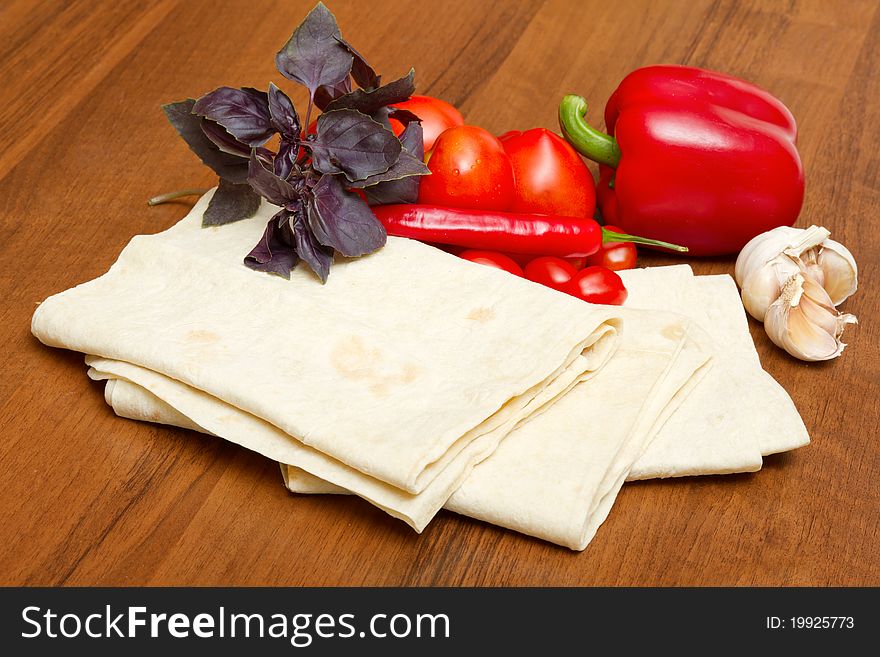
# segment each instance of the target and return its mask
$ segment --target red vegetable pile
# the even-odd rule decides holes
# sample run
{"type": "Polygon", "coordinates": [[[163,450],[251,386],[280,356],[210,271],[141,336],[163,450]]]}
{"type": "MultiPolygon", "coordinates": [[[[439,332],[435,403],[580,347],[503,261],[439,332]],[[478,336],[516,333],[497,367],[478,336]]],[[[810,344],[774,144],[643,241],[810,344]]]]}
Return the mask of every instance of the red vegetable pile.
{"type": "Polygon", "coordinates": [[[285,92],[271,82],[267,89],[221,87],[199,97],[165,105],[166,115],[193,151],[221,177],[205,214],[203,225],[220,225],[252,216],[264,198],[281,209],[268,221],[262,238],[243,261],[250,268],[287,277],[300,260],[326,282],[335,253],[354,258],[382,247],[387,233],[463,250],[461,257],[504,270],[593,303],[621,304],[627,295],[617,271],[636,266],[636,244],[699,255],[732,254],[757,234],[796,221],[804,196],[803,168],[795,145],[797,132],[793,116],[777,98],[750,83],[719,73],[683,66],[651,66],[630,73],[611,96],[605,108],[606,135],[585,122],[586,100],[573,94],[563,98],[558,111],[563,138],[544,128],[509,132],[497,137],[479,126],[467,125],[457,108],[437,98],[415,95],[414,72],[385,84],[364,58],[343,38],[333,15],[319,2],[275,57],[279,74],[306,87],[310,94],[303,121],[285,92]],[[599,191],[580,154],[600,164],[599,191]],[[600,226],[594,219],[597,195],[603,218],[613,225],[600,226]]]}
{"type": "Polygon", "coordinates": [[[426,144],[426,161],[431,174],[420,179],[418,203],[374,206],[374,212],[389,234],[466,249],[459,256],[477,263],[493,266],[594,303],[623,304],[627,291],[615,271],[636,266],[636,251],[632,241],[681,251],[673,244],[626,235],[616,229],[603,228],[593,218],[596,200],[593,177],[576,151],[565,140],[545,128],[509,132],[498,138],[480,127],[462,124],[459,114],[451,114],[447,102],[419,96],[417,106],[405,107],[422,119],[425,135],[439,134],[435,141],[426,144]]]}

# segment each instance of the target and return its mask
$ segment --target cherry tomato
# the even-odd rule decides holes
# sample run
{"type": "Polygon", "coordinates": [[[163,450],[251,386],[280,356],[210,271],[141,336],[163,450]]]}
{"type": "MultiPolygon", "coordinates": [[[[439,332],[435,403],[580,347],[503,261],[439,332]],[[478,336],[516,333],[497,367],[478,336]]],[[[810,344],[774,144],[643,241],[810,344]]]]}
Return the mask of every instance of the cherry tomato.
{"type": "Polygon", "coordinates": [[[522,268],[514,261],[509,257],[502,253],[493,251],[473,250],[467,250],[460,253],[459,257],[476,263],[498,268],[521,277],[524,275],[522,268]]]}
{"type": "Polygon", "coordinates": [[[508,210],[513,200],[514,192],[514,176],[510,161],[499,140],[483,128],[465,125],[452,127],[443,132],[434,145],[427,165],[432,174],[421,178],[418,202],[422,204],[492,210],[508,210]]]}
{"type": "Polygon", "coordinates": [[[540,257],[530,261],[525,267],[524,272],[526,278],[540,284],[562,291],[577,273],[576,268],[564,259],[556,257],[540,257]]]}
{"type": "MultiPolygon", "coordinates": [[[[423,131],[425,152],[430,150],[441,133],[450,127],[464,125],[464,121],[460,112],[452,105],[440,99],[428,96],[413,95],[409,100],[393,105],[397,108],[408,110],[420,118],[423,131]]],[[[404,130],[403,124],[392,118],[390,121],[392,129],[397,136],[404,130]]]]}
{"type": "Polygon", "coordinates": [[[599,266],[590,266],[577,273],[566,287],[564,291],[574,296],[590,303],[612,305],[623,305],[628,295],[627,291],[620,276],[615,272],[607,268],[599,266]]]}
{"type": "Polygon", "coordinates": [[[593,217],[596,200],[595,184],[592,175],[582,159],[569,143],[551,131],[543,128],[535,128],[524,132],[514,131],[506,133],[499,138],[511,161],[515,179],[515,196],[511,210],[530,213],[553,214],[581,217],[593,217]]]}
{"type": "MultiPolygon", "coordinates": [[[[603,266],[614,271],[616,271],[635,268],[637,260],[637,252],[636,245],[630,242],[604,242],[598,251],[594,254],[586,258],[587,265],[603,266]]],[[[605,229],[614,232],[624,233],[623,229],[606,224],[605,229]]]]}

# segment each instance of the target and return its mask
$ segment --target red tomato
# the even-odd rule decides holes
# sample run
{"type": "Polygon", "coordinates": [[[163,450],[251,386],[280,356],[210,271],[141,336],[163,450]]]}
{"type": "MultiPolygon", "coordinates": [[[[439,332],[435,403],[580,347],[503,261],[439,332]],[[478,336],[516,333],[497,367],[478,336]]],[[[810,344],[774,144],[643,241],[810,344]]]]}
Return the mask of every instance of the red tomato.
{"type": "Polygon", "coordinates": [[[582,217],[593,217],[596,201],[595,184],[591,173],[581,158],[568,142],[549,130],[542,128],[535,128],[524,132],[512,131],[501,136],[500,140],[511,161],[515,178],[515,194],[512,211],[582,217]]]}
{"type": "Polygon", "coordinates": [[[524,272],[526,278],[540,284],[559,290],[563,289],[577,273],[575,267],[564,259],[556,257],[540,257],[530,261],[525,267],[524,272]]]}
{"type": "Polygon", "coordinates": [[[574,296],[590,303],[612,305],[622,305],[625,301],[628,294],[622,280],[618,274],[604,267],[598,266],[589,266],[576,274],[564,291],[574,296]]]}
{"type": "Polygon", "coordinates": [[[427,165],[432,174],[421,178],[418,202],[422,204],[490,210],[508,210],[513,200],[514,192],[514,174],[509,159],[497,138],[482,128],[474,126],[455,126],[444,131],[434,145],[427,165]]]}
{"type": "MultiPolygon", "coordinates": [[[[614,271],[616,271],[635,268],[637,260],[637,252],[636,245],[630,242],[604,242],[598,252],[586,258],[587,265],[603,266],[614,271]]],[[[605,229],[613,232],[624,233],[623,229],[606,224],[605,229]]]]}
{"type": "MultiPolygon", "coordinates": [[[[426,152],[432,148],[434,143],[441,133],[450,127],[463,125],[464,121],[460,111],[450,104],[440,99],[428,96],[413,95],[409,100],[394,105],[394,107],[410,111],[421,119],[426,152]]],[[[390,122],[394,132],[397,136],[403,131],[404,125],[392,118],[390,122]]]]}
{"type": "Polygon", "coordinates": [[[477,250],[467,250],[460,253],[459,257],[469,261],[497,268],[522,277],[524,274],[522,268],[514,261],[509,257],[500,252],[477,250]]]}

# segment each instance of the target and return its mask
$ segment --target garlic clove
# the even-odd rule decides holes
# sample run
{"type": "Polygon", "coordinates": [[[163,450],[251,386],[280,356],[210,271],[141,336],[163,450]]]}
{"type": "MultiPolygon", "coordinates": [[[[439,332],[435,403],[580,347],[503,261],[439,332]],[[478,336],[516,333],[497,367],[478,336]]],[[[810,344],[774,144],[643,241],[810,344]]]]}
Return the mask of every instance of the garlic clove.
{"type": "Polygon", "coordinates": [[[837,319],[840,313],[836,311],[825,289],[806,275],[803,282],[803,293],[799,300],[798,306],[804,318],[819,329],[826,333],[836,337],[838,330],[838,324],[837,319]]]}
{"type": "Polygon", "coordinates": [[[825,240],[816,259],[817,266],[822,270],[824,278],[822,284],[836,307],[857,291],[858,285],[858,274],[856,262],[851,252],[842,244],[833,240],[825,240]]]}
{"type": "Polygon", "coordinates": [[[846,324],[858,322],[854,315],[841,314],[835,309],[830,297],[823,287],[803,273],[796,273],[784,285],[778,299],[770,305],[766,313],[764,323],[767,334],[774,343],[795,357],[807,361],[819,361],[833,359],[841,354],[846,345],[840,340],[846,324]]]}
{"type": "Polygon", "coordinates": [[[800,271],[798,264],[786,256],[782,256],[771,262],[750,271],[748,275],[741,283],[741,295],[744,306],[747,312],[759,321],[763,321],[768,308],[780,295],[784,284],[789,278],[800,271]]]}

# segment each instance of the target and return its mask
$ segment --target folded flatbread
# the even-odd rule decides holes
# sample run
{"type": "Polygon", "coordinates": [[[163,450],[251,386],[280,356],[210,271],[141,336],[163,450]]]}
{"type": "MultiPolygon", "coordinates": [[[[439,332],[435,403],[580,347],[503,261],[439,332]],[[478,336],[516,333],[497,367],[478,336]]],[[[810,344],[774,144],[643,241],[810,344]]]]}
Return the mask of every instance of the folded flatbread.
{"type": "MultiPolygon", "coordinates": [[[[809,443],[809,437],[802,420],[788,394],[761,366],[748,329],[748,324],[734,281],[727,275],[694,277],[688,265],[621,271],[629,293],[627,308],[666,309],[686,315],[705,331],[701,345],[713,354],[713,365],[692,392],[669,417],[629,470],[628,480],[695,475],[758,471],[762,464],[762,455],[791,450],[809,443]]],[[[294,467],[289,467],[285,473],[285,482],[290,490],[301,493],[342,493],[346,492],[294,467]]],[[[145,419],[137,413],[138,391],[133,388],[107,400],[121,416],[145,419]]],[[[166,423],[179,424],[152,404],[149,408],[160,415],[166,423]]]]}
{"type": "Polygon", "coordinates": [[[469,263],[414,241],[390,238],[386,247],[371,256],[337,263],[326,286],[300,266],[288,281],[244,268],[241,258],[259,238],[275,207],[264,205],[256,217],[219,228],[200,228],[201,218],[211,194],[207,194],[180,223],[158,235],[134,237],[105,276],[48,298],[33,315],[32,331],[43,343],[92,354],[91,367],[105,375],[132,381],[167,402],[180,389],[192,408],[172,405],[204,429],[283,462],[301,463],[312,474],[364,497],[421,530],[478,462],[490,455],[513,428],[597,372],[614,352],[620,322],[618,309],[587,304],[499,271],[469,263]]]}
{"type": "Polygon", "coordinates": [[[761,366],[735,282],[729,275],[693,276],[689,265],[630,270],[621,273],[629,292],[627,307],[671,310],[688,316],[712,338],[715,365],[678,411],[672,415],[645,452],[633,466],[629,476],[630,480],[665,477],[757,471],[762,465],[762,456],[797,448],[810,443],[807,430],[789,395],[761,366]]]}
{"type": "MultiPolygon", "coordinates": [[[[608,364],[588,384],[577,386],[556,405],[514,430],[491,457],[480,463],[446,503],[449,509],[577,549],[584,549],[607,514],[624,479],[749,471],[760,468],[762,450],[781,451],[808,442],[803,424],[786,393],[760,367],[735,286],[728,276],[694,277],[687,265],[624,272],[633,305],[673,308],[691,316],[689,320],[667,313],[633,313],[626,308],[622,345],[608,364]],[[680,326],[695,334],[677,346],[677,356],[662,336],[684,334],[680,326]],[[700,329],[710,330],[723,339],[723,347],[700,329]],[[714,367],[705,363],[706,349],[714,355],[714,367]],[[638,399],[648,400],[642,409],[638,399]]],[[[128,380],[109,380],[106,397],[118,415],[205,430],[157,397],[128,380]]],[[[299,493],[344,493],[349,492],[314,476],[296,465],[281,464],[286,486],[299,493]]]]}
{"type": "MultiPolygon", "coordinates": [[[[574,387],[555,404],[533,414],[510,433],[489,458],[478,464],[445,504],[448,509],[579,550],[585,548],[608,513],[634,459],[701,377],[710,357],[699,345],[706,340],[687,318],[675,314],[621,310],[625,326],[617,352],[594,377],[574,387]]],[[[104,395],[119,415],[152,420],[213,432],[219,417],[232,410],[216,400],[203,399],[201,393],[149,371],[116,361],[87,357],[94,379],[109,379],[104,395]]],[[[316,464],[302,459],[303,453],[289,453],[283,469],[289,487],[292,479],[314,484],[317,492],[345,492],[310,474],[316,464]]],[[[277,440],[283,447],[285,436],[270,426],[260,426],[240,412],[236,418],[251,425],[244,429],[277,440]]]]}
{"type": "MultiPolygon", "coordinates": [[[[282,426],[286,418],[269,413],[269,419],[228,400],[229,387],[220,386],[221,395],[194,385],[189,367],[171,366],[172,375],[150,366],[157,361],[139,356],[122,359],[111,349],[89,350],[80,337],[74,348],[94,354],[87,357],[92,378],[107,379],[105,397],[119,415],[177,425],[219,435],[280,461],[287,486],[297,492],[355,492],[420,530],[440,506],[580,550],[585,548],[608,513],[625,479],[757,470],[763,454],[794,448],[808,441],[802,422],[786,394],[760,367],[735,286],[726,276],[694,278],[687,265],[623,272],[630,295],[628,308],[591,315],[592,333],[571,347],[558,367],[527,389],[516,391],[503,405],[446,447],[450,456],[431,472],[432,460],[413,478],[387,477],[387,467],[367,471],[327,452],[327,442],[299,440],[282,426]],[[621,316],[625,327],[616,352],[611,356],[621,316]],[[413,484],[409,491],[399,486],[405,480],[413,484]],[[638,307],[679,313],[639,311],[638,307]],[[419,487],[419,475],[428,481],[419,487]]],[[[387,397],[406,375],[383,369],[380,377],[362,373],[382,366],[382,347],[366,346],[362,333],[354,350],[356,366],[340,368],[333,362],[335,378],[367,378],[375,397],[387,397]]],[[[191,215],[172,230],[149,239],[161,238],[183,226],[188,230],[158,247],[186,259],[193,250],[226,271],[233,256],[231,247],[222,255],[216,246],[200,250],[201,233],[191,215]]],[[[488,324],[497,317],[494,300],[473,299],[470,320],[488,324]]],[[[382,253],[395,249],[411,260],[399,266],[404,271],[428,255],[405,252],[394,239],[382,253]]],[[[312,348],[335,337],[332,331],[308,335],[312,348]]],[[[297,385],[269,367],[268,375],[294,391],[297,385]]],[[[523,342],[513,357],[531,359],[532,344],[523,342]]],[[[367,326],[378,324],[392,336],[395,325],[373,319],[367,312],[367,326]]],[[[546,295],[531,299],[531,316],[543,309],[546,295]]],[[[443,326],[433,325],[422,349],[427,349],[443,326]]],[[[117,295],[133,282],[125,277],[111,290],[117,295]]],[[[350,272],[354,263],[376,261],[378,255],[336,267],[350,272]]],[[[150,268],[135,262],[133,280],[150,268]]],[[[500,289],[498,293],[520,295],[519,290],[500,289]]],[[[460,260],[444,263],[455,271],[460,260]]],[[[436,404],[434,417],[445,419],[436,404]]],[[[66,333],[63,346],[73,346],[66,333]]],[[[189,290],[187,300],[199,298],[189,290]]]]}

